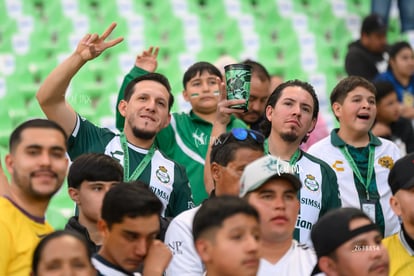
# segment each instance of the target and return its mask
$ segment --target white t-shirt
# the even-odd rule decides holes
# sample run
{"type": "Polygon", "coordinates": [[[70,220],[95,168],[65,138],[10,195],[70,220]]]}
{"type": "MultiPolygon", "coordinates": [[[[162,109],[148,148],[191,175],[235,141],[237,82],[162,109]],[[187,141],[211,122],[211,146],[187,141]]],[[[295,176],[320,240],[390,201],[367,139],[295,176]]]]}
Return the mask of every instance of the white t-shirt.
{"type": "Polygon", "coordinates": [[[195,248],[193,239],[192,230],[193,220],[196,213],[201,205],[194,208],[183,212],[173,219],[167,229],[164,241],[167,246],[172,250],[173,256],[166,270],[165,276],[202,276],[205,270],[204,266],[195,248]]]}
{"type": "Polygon", "coordinates": [[[304,275],[310,275],[316,264],[317,260],[316,254],[313,249],[310,248],[305,245],[300,244],[294,239],[290,248],[285,254],[277,263],[273,264],[262,258],[260,261],[259,272],[258,270],[257,276],[265,276],[276,275],[281,276],[304,275]]]}

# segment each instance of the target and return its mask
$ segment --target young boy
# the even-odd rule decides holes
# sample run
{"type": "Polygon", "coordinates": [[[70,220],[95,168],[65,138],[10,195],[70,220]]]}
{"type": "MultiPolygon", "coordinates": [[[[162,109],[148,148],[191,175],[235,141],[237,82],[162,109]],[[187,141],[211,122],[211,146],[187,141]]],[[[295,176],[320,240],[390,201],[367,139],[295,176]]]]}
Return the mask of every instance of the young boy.
{"type": "Polygon", "coordinates": [[[376,100],[377,111],[376,120],[371,131],[375,135],[391,140],[397,144],[401,151],[401,156],[414,151],[414,134],[413,127],[410,120],[401,116],[400,107],[398,100],[397,94],[391,82],[383,81],[374,82],[377,91],[376,100]]]}
{"type": "Polygon", "coordinates": [[[81,155],[74,160],[70,167],[68,175],[68,192],[71,198],[77,205],[79,214],[70,218],[64,229],[75,231],[83,235],[88,243],[89,249],[95,254],[102,242],[102,238],[97,227],[97,223],[100,217],[101,208],[103,199],[108,190],[123,180],[123,168],[116,160],[111,157],[104,154],[94,153],[81,155]]]}
{"type": "Polygon", "coordinates": [[[401,157],[398,147],[390,141],[374,136],[370,131],[375,119],[376,114],[375,87],[364,78],[353,76],[341,80],[333,90],[330,99],[333,112],[340,124],[340,128],[332,130],[331,135],[314,144],[309,150],[310,153],[327,162],[336,172],[343,207],[352,207],[359,208],[367,214],[380,228],[383,235],[388,236],[398,231],[399,227],[398,220],[388,204],[392,193],[387,182],[388,175],[395,161],[401,157]]]}
{"type": "Polygon", "coordinates": [[[206,267],[206,275],[211,276],[227,275],[230,276],[252,276],[256,275],[259,265],[259,243],[260,239],[259,216],[256,210],[245,201],[234,196],[222,196],[211,198],[202,205],[195,215],[193,223],[193,234],[195,246],[198,253],[206,267]]]}
{"type": "MultiPolygon", "coordinates": [[[[188,68],[183,77],[183,95],[185,100],[190,102],[192,109],[190,112],[173,113],[170,124],[156,135],[156,141],[157,147],[169,157],[185,167],[190,182],[194,203],[197,205],[209,196],[205,189],[203,176],[205,160],[206,155],[213,123],[216,118],[216,113],[219,96],[219,85],[217,78],[223,79],[220,71],[213,65],[207,62],[197,62],[188,68]]],[[[126,75],[118,96],[118,101],[123,98],[123,92],[129,81],[138,76],[156,71],[157,63],[158,48],[154,49],[151,46],[148,51],[143,51],[143,53],[137,57],[134,68],[126,75]]],[[[243,122],[232,115],[230,121],[227,125],[227,130],[237,127],[246,128],[246,126],[243,122]]],[[[117,118],[117,128],[123,125],[120,115],[117,118]]]]}

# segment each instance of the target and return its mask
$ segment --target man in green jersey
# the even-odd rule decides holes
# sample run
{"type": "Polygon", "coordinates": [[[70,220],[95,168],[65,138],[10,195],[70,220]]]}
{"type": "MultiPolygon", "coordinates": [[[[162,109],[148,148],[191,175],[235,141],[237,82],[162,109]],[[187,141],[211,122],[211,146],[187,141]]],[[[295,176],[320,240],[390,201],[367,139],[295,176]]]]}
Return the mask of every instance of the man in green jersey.
{"type": "MultiPolygon", "coordinates": [[[[300,204],[300,209],[294,233],[294,238],[301,243],[311,245],[310,234],[313,225],[318,219],[322,215],[330,209],[336,208],[341,205],[336,175],[328,164],[317,158],[302,151],[299,147],[313,129],[316,123],[319,109],[319,104],[314,88],[310,84],[297,80],[285,82],[279,85],[270,96],[266,104],[265,115],[265,120],[262,125],[263,134],[268,138],[265,142],[265,152],[288,162],[295,168],[295,172],[302,182],[302,187],[298,193],[300,204]]],[[[222,84],[220,89],[222,97],[218,105],[221,114],[229,114],[235,111],[228,107],[239,102],[226,100],[224,84],[222,84]]],[[[219,135],[224,132],[223,125],[227,121],[227,116],[221,116],[213,126],[213,135],[219,135]]],[[[212,182],[205,173],[205,181],[207,189],[212,186],[212,182]]]]}
{"type": "MultiPolygon", "coordinates": [[[[187,69],[183,77],[183,98],[190,103],[192,108],[189,112],[172,113],[171,121],[169,125],[158,133],[156,137],[156,143],[159,149],[169,157],[185,167],[189,178],[194,202],[198,206],[208,195],[204,185],[203,176],[206,154],[209,143],[214,140],[210,138],[213,123],[216,118],[216,113],[219,94],[218,88],[219,83],[218,78],[222,81],[222,76],[219,70],[213,64],[206,62],[196,62],[187,69]]],[[[157,62],[158,48],[151,47],[137,56],[134,67],[125,77],[118,96],[118,102],[120,102],[124,96],[125,89],[132,79],[155,71],[157,67],[157,62]]],[[[232,115],[226,125],[226,130],[229,131],[234,128],[247,128],[244,122],[232,115]]],[[[117,116],[117,126],[120,130],[124,124],[124,119],[118,111],[117,116]]]]}
{"type": "Polygon", "coordinates": [[[64,96],[71,80],[86,62],[97,57],[108,48],[120,43],[123,39],[119,38],[109,41],[105,41],[116,26],[114,22],[101,36],[94,34],[86,34],[76,48],[75,52],[53,70],[45,80],[36,95],[42,109],[48,118],[59,123],[70,137],[68,152],[72,159],[84,153],[94,152],[107,154],[118,160],[124,166],[124,181],[139,180],[147,184],[163,203],[162,216],[175,216],[185,210],[192,208],[193,204],[187,176],[184,168],[166,157],[156,147],[154,143],[155,137],[158,132],[169,124],[170,118],[169,110],[173,102],[173,98],[168,80],[162,75],[153,73],[134,79],[127,87],[124,99],[119,103],[118,108],[121,114],[126,118],[123,131],[119,136],[107,129],[97,127],[87,120],[80,117],[67,102],[64,96]]]}

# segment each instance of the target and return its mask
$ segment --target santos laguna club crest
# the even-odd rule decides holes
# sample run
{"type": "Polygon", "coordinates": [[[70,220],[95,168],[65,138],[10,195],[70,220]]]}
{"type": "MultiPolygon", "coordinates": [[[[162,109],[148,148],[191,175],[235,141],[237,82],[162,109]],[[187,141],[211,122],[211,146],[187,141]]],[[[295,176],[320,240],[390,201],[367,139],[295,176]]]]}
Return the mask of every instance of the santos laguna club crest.
{"type": "Polygon", "coordinates": [[[394,167],[394,162],[392,158],[389,156],[384,156],[380,158],[379,157],[378,164],[385,168],[392,169],[393,165],[394,167]]]}
{"type": "Polygon", "coordinates": [[[164,166],[159,166],[159,167],[156,171],[156,176],[161,182],[165,184],[170,182],[170,177],[167,170],[164,166]]]}
{"type": "Polygon", "coordinates": [[[304,182],[304,184],[309,190],[314,192],[319,190],[319,183],[318,183],[313,175],[308,174],[305,179],[304,182]]]}

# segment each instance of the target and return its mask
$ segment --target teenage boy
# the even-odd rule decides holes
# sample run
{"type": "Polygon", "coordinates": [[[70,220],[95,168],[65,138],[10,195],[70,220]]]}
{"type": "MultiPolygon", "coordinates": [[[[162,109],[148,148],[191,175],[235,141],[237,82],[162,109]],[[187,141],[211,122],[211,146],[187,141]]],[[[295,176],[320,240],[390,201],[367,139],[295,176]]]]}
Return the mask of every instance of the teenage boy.
{"type": "Polygon", "coordinates": [[[328,276],[349,275],[372,276],[388,276],[389,268],[389,259],[387,251],[381,242],[382,236],[378,227],[365,213],[358,209],[348,207],[330,211],[325,215],[314,225],[311,235],[315,250],[318,257],[318,262],[311,275],[316,275],[323,272],[328,276]]]}
{"type": "Polygon", "coordinates": [[[388,236],[399,231],[398,219],[388,204],[392,193],[387,182],[389,172],[396,160],[400,158],[400,152],[396,145],[390,141],[374,136],[370,131],[375,119],[376,113],[375,88],[372,83],[361,77],[351,76],[340,81],[333,90],[330,97],[332,110],[340,125],[339,129],[334,129],[329,136],[316,143],[309,149],[310,153],[320,158],[332,166],[336,173],[342,201],[342,206],[359,208],[367,214],[380,228],[383,235],[388,236]]]}
{"type": "Polygon", "coordinates": [[[390,257],[390,275],[414,275],[414,211],[412,205],[414,198],[414,152],[400,159],[396,162],[389,175],[388,181],[392,191],[393,195],[390,200],[391,207],[395,213],[402,221],[400,232],[388,237],[383,240],[383,244],[388,250],[390,257]]]}
{"type": "Polygon", "coordinates": [[[118,160],[124,166],[124,180],[129,181],[138,179],[150,186],[163,203],[163,217],[175,216],[185,210],[190,209],[193,205],[187,176],[184,168],[174,161],[168,158],[156,148],[154,141],[157,133],[169,124],[170,118],[169,112],[173,102],[173,97],[168,80],[163,75],[152,73],[135,79],[128,84],[124,97],[118,105],[119,112],[126,118],[123,132],[118,135],[108,129],[96,126],[76,113],[66,100],[64,96],[71,80],[82,67],[89,61],[97,57],[105,50],[121,42],[123,38],[119,38],[106,42],[107,38],[116,26],[114,22],[101,36],[88,34],[80,41],[74,53],[52,71],[42,84],[36,96],[41,108],[48,118],[59,123],[70,137],[68,152],[72,160],[82,154],[91,152],[104,153],[118,160]]]}
{"type": "Polygon", "coordinates": [[[8,194],[0,197],[0,208],[1,212],[0,221],[0,275],[29,275],[31,270],[32,254],[40,239],[54,230],[45,219],[45,213],[52,197],[60,188],[66,175],[68,164],[66,153],[67,148],[66,143],[67,137],[65,131],[55,122],[43,119],[35,119],[24,122],[15,129],[10,136],[9,153],[5,158],[6,167],[11,177],[11,183],[8,189],[8,194]]]}
{"type": "Polygon", "coordinates": [[[159,219],[163,207],[161,202],[158,198],[145,183],[138,181],[134,182],[121,182],[106,193],[102,205],[101,219],[98,222],[98,227],[103,239],[102,246],[97,254],[93,256],[92,261],[99,275],[118,275],[120,276],[141,275],[135,272],[143,265],[143,271],[142,275],[161,276],[171,258],[171,252],[162,242],[155,239],[160,229],[159,219]]]}
{"type": "Polygon", "coordinates": [[[258,276],[277,275],[309,275],[316,263],[316,256],[313,250],[304,245],[299,244],[293,237],[293,232],[296,225],[300,207],[300,203],[297,195],[303,185],[295,173],[295,169],[287,162],[281,160],[270,155],[268,155],[254,161],[245,167],[243,174],[240,181],[240,196],[245,198],[249,204],[253,206],[258,211],[260,218],[260,229],[261,235],[260,246],[261,258],[258,276]]]}
{"type": "Polygon", "coordinates": [[[70,166],[67,179],[68,185],[68,192],[71,199],[75,202],[78,209],[78,215],[71,217],[65,227],[66,230],[71,230],[79,233],[86,238],[90,252],[96,253],[102,242],[102,238],[97,227],[97,223],[100,217],[102,202],[105,195],[112,187],[122,181],[123,177],[123,168],[116,160],[104,154],[92,153],[80,155],[70,166]]]}
{"type": "MultiPolygon", "coordinates": [[[[183,79],[183,98],[190,103],[192,108],[189,112],[172,113],[170,124],[158,133],[155,141],[159,149],[168,156],[185,167],[189,179],[194,202],[197,205],[209,196],[203,182],[204,165],[208,146],[211,142],[210,135],[213,123],[216,117],[216,113],[219,89],[218,84],[222,77],[220,71],[213,65],[207,62],[197,62],[189,67],[184,74],[183,79]]],[[[132,69],[125,77],[119,93],[118,100],[122,98],[125,88],[131,80],[135,77],[147,74],[156,70],[157,66],[157,62],[158,48],[150,47],[148,50],[137,56],[135,65],[132,69]]],[[[245,124],[234,116],[231,116],[226,128],[228,131],[236,127],[242,127],[247,128],[245,124]]],[[[119,128],[122,124],[122,118],[117,114],[117,127],[119,128]]]]}
{"type": "Polygon", "coordinates": [[[376,97],[376,104],[377,110],[376,119],[371,131],[374,135],[385,138],[394,142],[399,146],[402,156],[407,153],[414,152],[414,132],[411,120],[401,116],[400,104],[397,97],[394,87],[391,82],[383,81],[373,82],[377,92],[376,97]]]}
{"type": "Polygon", "coordinates": [[[259,216],[258,212],[245,201],[234,196],[220,196],[209,200],[202,205],[197,212],[194,218],[192,231],[197,252],[206,267],[206,275],[213,276],[227,275],[230,276],[255,276],[259,266],[259,251],[260,237],[259,216]]]}
{"type": "MultiPolygon", "coordinates": [[[[263,156],[263,144],[264,138],[260,133],[246,129],[240,128],[236,128],[229,132],[225,133],[219,136],[214,142],[212,148],[210,162],[211,174],[213,178],[215,188],[210,197],[226,195],[232,195],[237,196],[239,193],[239,185],[240,177],[245,166],[258,158],[263,156]]],[[[192,225],[194,216],[199,207],[183,212],[172,220],[167,230],[165,237],[165,243],[170,247],[173,252],[173,257],[166,271],[166,275],[171,276],[177,275],[186,276],[202,275],[205,269],[200,258],[197,254],[194,245],[192,233],[192,225]]]]}

